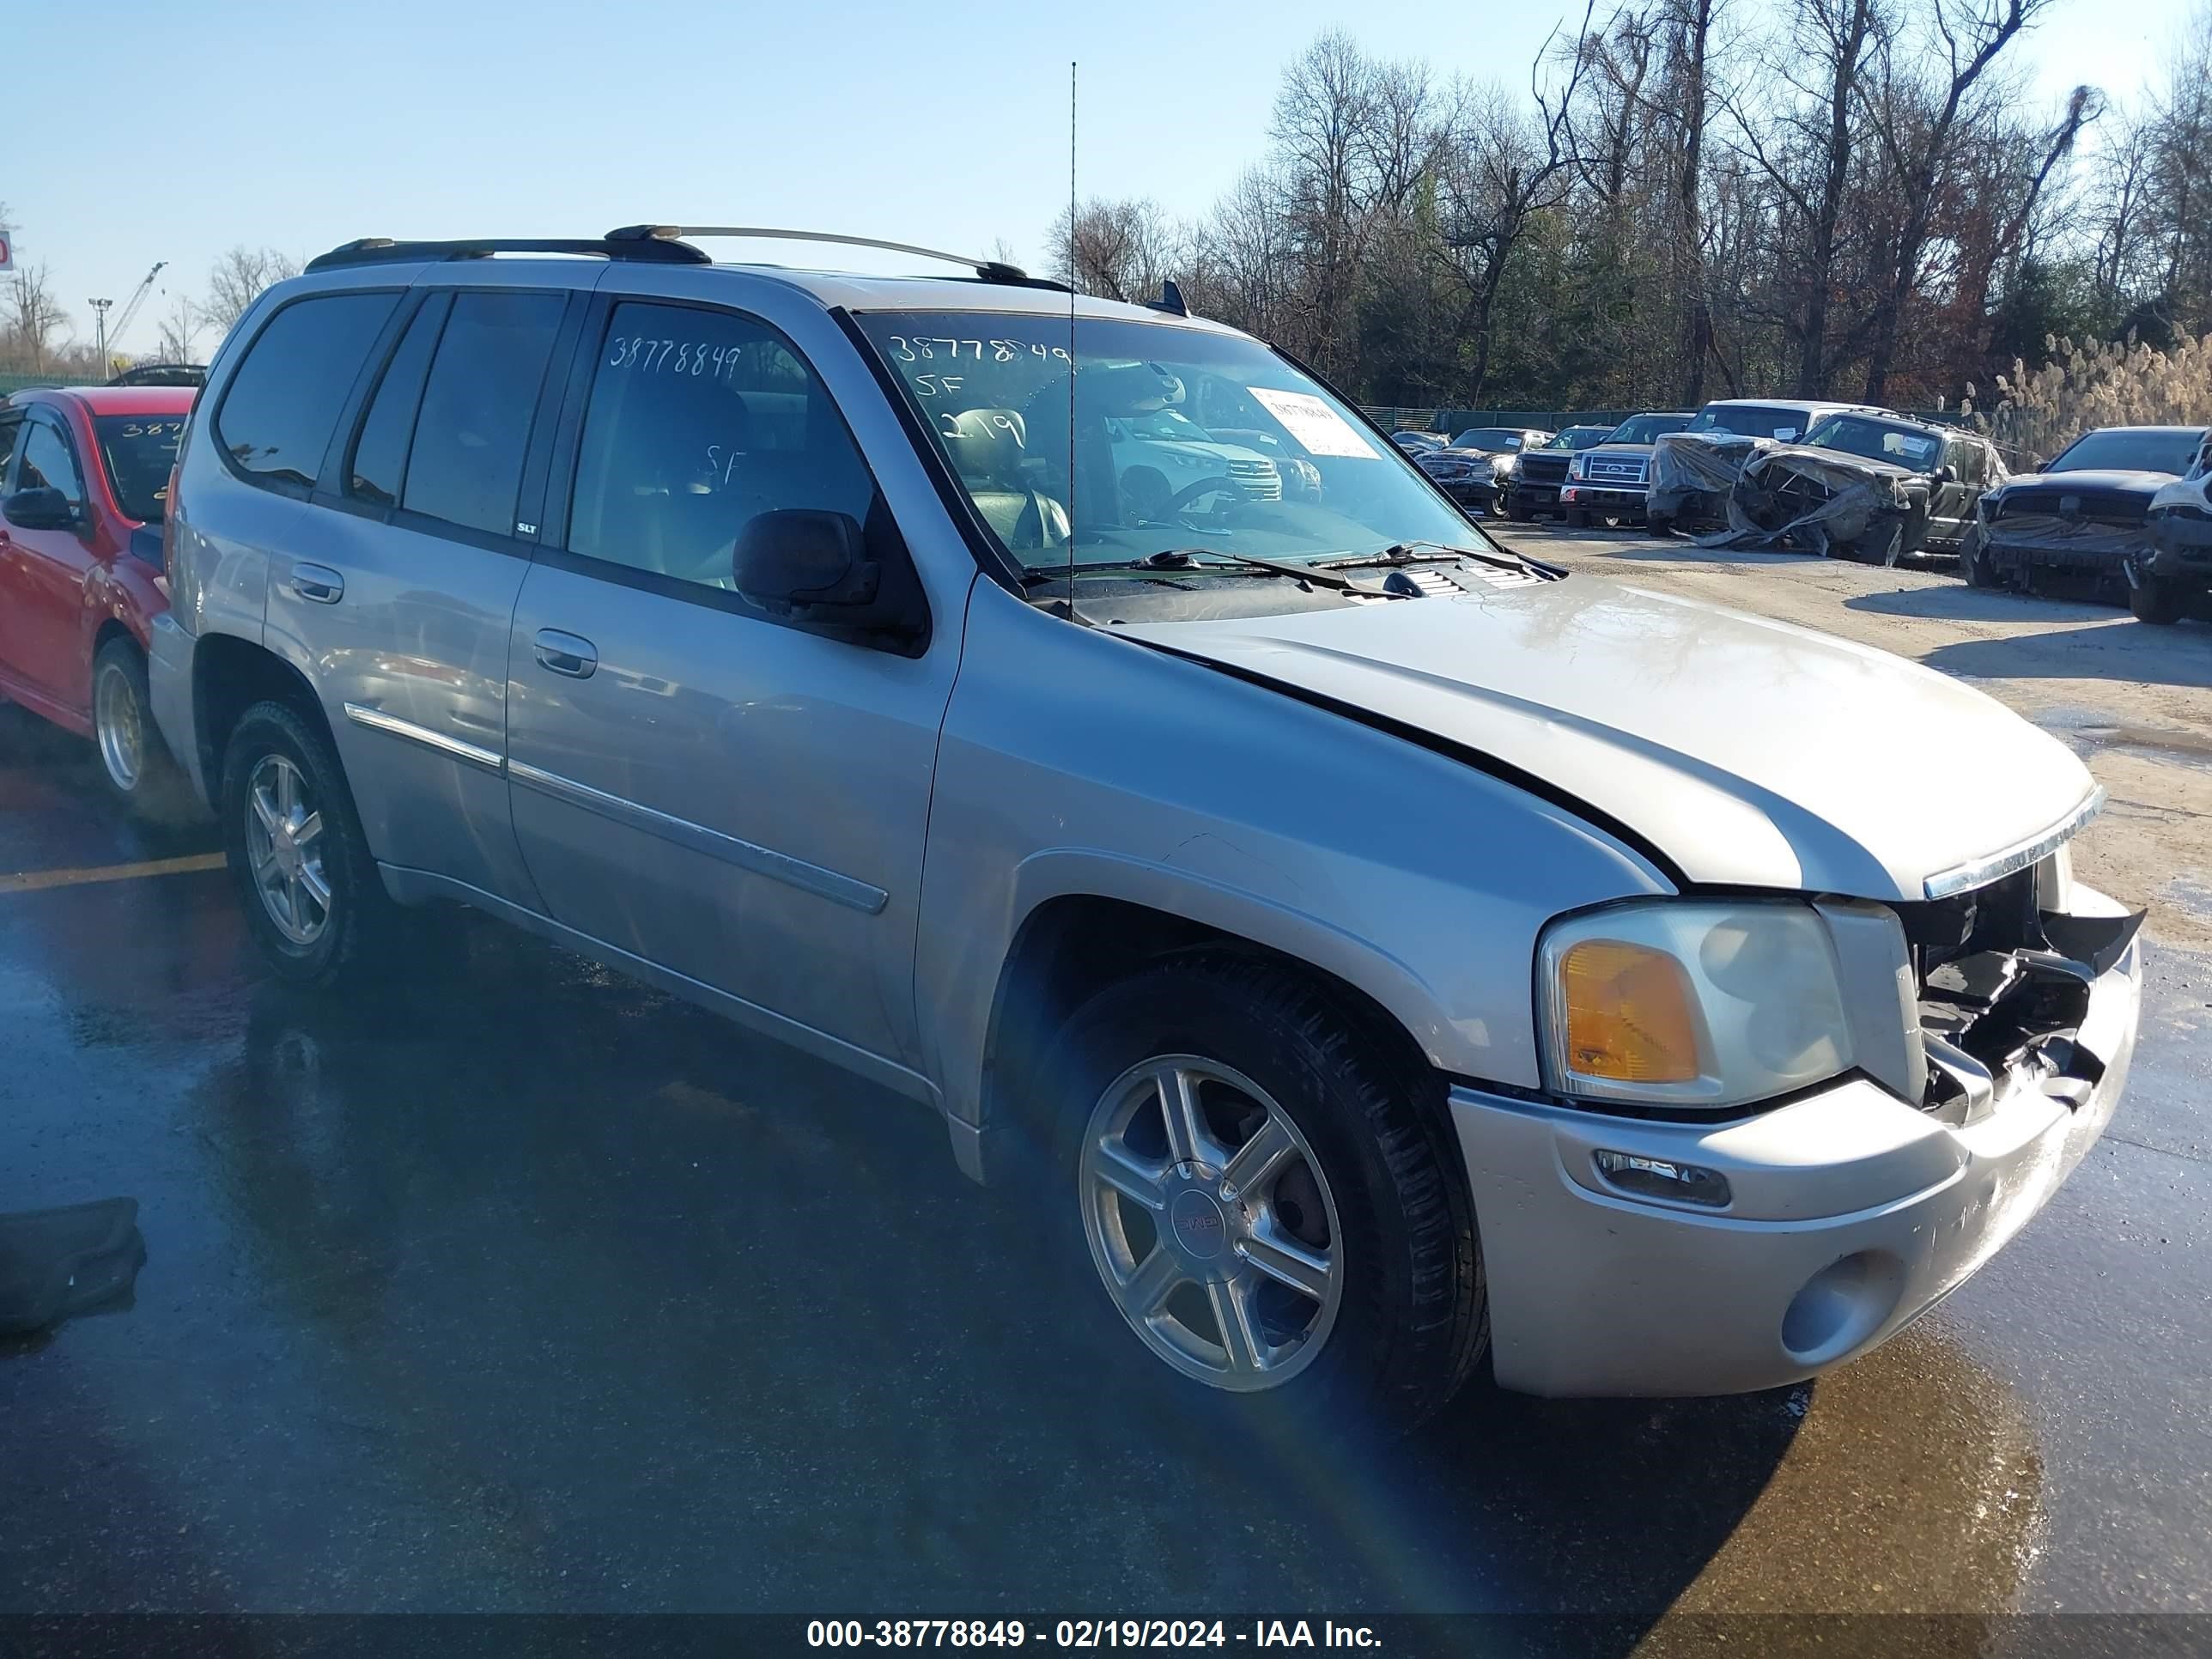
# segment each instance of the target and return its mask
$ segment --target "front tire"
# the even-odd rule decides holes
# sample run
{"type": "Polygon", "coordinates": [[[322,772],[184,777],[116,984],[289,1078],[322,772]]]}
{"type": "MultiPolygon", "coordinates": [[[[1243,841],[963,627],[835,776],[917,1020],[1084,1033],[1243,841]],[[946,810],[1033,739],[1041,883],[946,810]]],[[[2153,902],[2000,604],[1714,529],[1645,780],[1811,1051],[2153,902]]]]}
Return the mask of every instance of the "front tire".
{"type": "Polygon", "coordinates": [[[1226,955],[1199,953],[1171,958],[1095,995],[1073,1015],[1055,1043],[1048,1200],[1067,1218],[1062,1234],[1077,1274],[1087,1268],[1099,1288],[1083,1292],[1110,1346],[1133,1352],[1260,1413],[1317,1421],[1357,1413],[1403,1431],[1444,1406],[1487,1350],[1487,1310],[1470,1205],[1444,1122],[1441,1086],[1425,1069],[1394,1062],[1307,979],[1285,968],[1226,955]]]}
{"type": "Polygon", "coordinates": [[[1981,525],[1977,522],[1967,526],[1960,540],[1959,556],[1963,574],[1971,588],[1993,589],[2002,586],[1993,568],[1990,565],[1984,544],[1984,535],[1981,525]]]}
{"type": "Polygon", "coordinates": [[[1564,514],[1565,527],[1571,531],[1587,532],[1592,526],[1592,514],[1589,510],[1570,509],[1564,514]]]}
{"type": "Polygon", "coordinates": [[[100,775],[111,795],[130,811],[151,817],[175,816],[185,798],[185,784],[152,719],[144,658],[134,641],[119,637],[110,640],[96,654],[93,672],[93,709],[95,745],[100,760],[100,775]]]}
{"type": "Polygon", "coordinates": [[[2137,621],[2157,625],[2173,625],[2181,620],[2184,594],[2175,584],[2144,572],[2129,584],[2128,602],[2130,613],[2137,621]]]}
{"type": "Polygon", "coordinates": [[[249,930],[278,977],[317,990],[343,988],[367,980],[379,945],[392,933],[400,910],[386,893],[366,842],[340,763],[327,737],[290,705],[272,700],[249,707],[234,730],[225,751],[219,800],[228,861],[240,895],[249,930]]]}

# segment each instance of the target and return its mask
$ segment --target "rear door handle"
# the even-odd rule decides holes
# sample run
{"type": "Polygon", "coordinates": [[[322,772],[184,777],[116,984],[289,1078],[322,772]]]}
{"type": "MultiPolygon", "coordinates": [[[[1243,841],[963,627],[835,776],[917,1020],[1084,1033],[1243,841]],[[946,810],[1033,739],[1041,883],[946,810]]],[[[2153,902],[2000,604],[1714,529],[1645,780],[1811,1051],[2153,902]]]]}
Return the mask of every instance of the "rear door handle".
{"type": "Polygon", "coordinates": [[[541,664],[553,672],[577,678],[590,678],[599,664],[595,645],[586,638],[558,630],[546,629],[538,630],[534,638],[535,656],[541,664]]]}
{"type": "Polygon", "coordinates": [[[334,604],[342,599],[344,590],[343,576],[337,571],[313,563],[300,563],[294,566],[289,580],[290,590],[301,599],[318,604],[334,604]]]}

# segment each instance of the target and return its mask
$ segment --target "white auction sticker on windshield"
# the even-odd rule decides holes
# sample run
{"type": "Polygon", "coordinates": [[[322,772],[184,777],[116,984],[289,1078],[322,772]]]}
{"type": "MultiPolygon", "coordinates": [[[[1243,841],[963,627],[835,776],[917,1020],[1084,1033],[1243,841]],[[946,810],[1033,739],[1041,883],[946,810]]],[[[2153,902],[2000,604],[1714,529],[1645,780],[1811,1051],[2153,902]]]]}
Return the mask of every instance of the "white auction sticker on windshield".
{"type": "Polygon", "coordinates": [[[1312,454],[1377,459],[1381,456],[1358,431],[1322,398],[1312,394],[1249,386],[1247,390],[1271,411],[1295,439],[1312,454]]]}

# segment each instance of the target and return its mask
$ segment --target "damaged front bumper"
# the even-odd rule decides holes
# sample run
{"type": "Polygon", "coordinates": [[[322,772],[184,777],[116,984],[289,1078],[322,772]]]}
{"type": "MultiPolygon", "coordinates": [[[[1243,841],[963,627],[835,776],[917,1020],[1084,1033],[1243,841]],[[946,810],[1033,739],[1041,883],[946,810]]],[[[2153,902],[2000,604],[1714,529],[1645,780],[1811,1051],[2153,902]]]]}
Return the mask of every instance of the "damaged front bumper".
{"type": "Polygon", "coordinates": [[[2118,583],[2123,577],[2128,562],[2146,556],[2150,549],[2148,526],[2144,520],[2115,521],[2051,514],[2020,513],[1989,519],[1982,526],[1982,556],[1988,566],[2002,578],[2020,586],[2028,583],[2039,570],[2118,583]]]}
{"type": "Polygon", "coordinates": [[[2139,567],[2158,579],[2199,588],[2212,586],[2212,510],[2185,504],[2154,514],[2149,524],[2150,549],[2139,567]]]}
{"type": "MultiPolygon", "coordinates": [[[[1924,1099],[1910,1102],[1864,1076],[1850,1076],[1761,1113],[1723,1123],[1630,1120],[1459,1086],[1449,1097],[1472,1188],[1488,1287],[1496,1378],[1504,1388],[1547,1395],[1696,1395],[1755,1390],[1803,1379],[1866,1352],[1900,1329],[1978,1270],[2040,1209],[2103,1131],[2124,1084],[2140,1016],[2140,921],[2103,896],[2077,888],[2032,949],[2051,960],[2018,969],[1976,1010],[1961,1010],[1959,987],[1936,970],[1921,992],[1931,1083],[1924,1099]],[[1600,1151],[1717,1171],[1729,1182],[1729,1202],[1718,1210],[1638,1196],[1610,1187],[1596,1163],[1600,1151]]],[[[1977,912],[1949,963],[1982,954],[1973,928],[1998,926],[1977,912]]],[[[1940,937],[1960,906],[1918,917],[1940,937]]]]}

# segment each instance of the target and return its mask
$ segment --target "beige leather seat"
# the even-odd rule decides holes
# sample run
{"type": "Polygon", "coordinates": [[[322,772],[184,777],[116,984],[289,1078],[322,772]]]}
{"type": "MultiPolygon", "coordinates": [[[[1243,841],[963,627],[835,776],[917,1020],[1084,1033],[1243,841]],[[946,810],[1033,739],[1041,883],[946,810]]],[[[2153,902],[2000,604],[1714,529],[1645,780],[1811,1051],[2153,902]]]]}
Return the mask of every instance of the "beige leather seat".
{"type": "Polygon", "coordinates": [[[1035,549],[1065,544],[1068,534],[1067,519],[1060,504],[1033,489],[1020,468],[1027,447],[1027,425],[1019,411],[978,407],[954,416],[945,442],[957,469],[986,522],[1010,549],[1035,549]]]}

